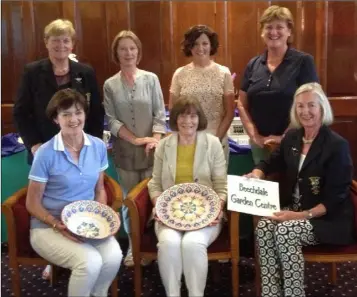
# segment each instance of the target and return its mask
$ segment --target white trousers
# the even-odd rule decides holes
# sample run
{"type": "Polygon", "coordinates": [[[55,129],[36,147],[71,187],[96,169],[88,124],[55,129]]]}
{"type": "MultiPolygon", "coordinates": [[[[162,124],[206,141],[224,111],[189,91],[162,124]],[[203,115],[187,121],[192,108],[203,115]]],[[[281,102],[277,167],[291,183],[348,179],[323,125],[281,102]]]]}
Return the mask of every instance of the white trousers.
{"type": "Polygon", "coordinates": [[[206,283],[208,267],[207,248],[218,236],[222,227],[221,223],[215,226],[211,226],[195,231],[183,232],[172,229],[161,223],[155,221],[155,230],[158,241],[158,264],[161,277],[167,296],[174,297],[180,296],[182,271],[184,274],[186,284],[190,297],[203,297],[206,283]]]}
{"type": "Polygon", "coordinates": [[[123,255],[120,247],[114,236],[101,240],[87,240],[82,243],[75,242],[65,237],[51,228],[37,228],[31,229],[30,236],[30,242],[35,251],[43,258],[56,265],[72,270],[68,288],[68,297],[108,296],[108,290],[111,284],[118,272],[123,255]]]}

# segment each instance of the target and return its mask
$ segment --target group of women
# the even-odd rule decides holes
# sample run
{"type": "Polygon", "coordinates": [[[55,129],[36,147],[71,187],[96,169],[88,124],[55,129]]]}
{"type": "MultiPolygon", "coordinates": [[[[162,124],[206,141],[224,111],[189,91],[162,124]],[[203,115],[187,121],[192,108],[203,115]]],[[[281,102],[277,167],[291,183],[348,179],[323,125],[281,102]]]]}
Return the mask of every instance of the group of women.
{"type": "MultiPolygon", "coordinates": [[[[104,82],[104,110],[101,102],[94,71],[89,66],[69,60],[75,41],[75,30],[68,20],[54,20],[45,29],[45,41],[49,58],[26,65],[14,110],[14,117],[20,134],[29,152],[31,167],[26,205],[32,216],[30,239],[33,247],[37,253],[52,263],[72,270],[68,291],[68,296],[107,296],[108,289],[119,269],[122,258],[121,248],[113,236],[100,241],[78,238],[69,232],[60,220],[60,213],[64,206],[74,201],[87,199],[107,203],[102,177],[108,165],[105,144],[97,138],[102,138],[104,111],[113,140],[114,163],[125,194],[146,177],[152,177],[148,185],[150,197],[154,207],[158,196],[169,187],[180,183],[195,182],[211,187],[220,198],[221,212],[212,224],[196,231],[182,232],[166,227],[153,212],[154,227],[158,240],[158,265],[167,296],[180,296],[181,277],[183,273],[190,296],[204,296],[208,267],[207,248],[220,234],[227,195],[227,168],[229,152],[227,133],[234,116],[234,85],[229,69],[214,62],[213,57],[219,48],[218,35],[206,25],[193,26],[185,33],[182,49],[185,56],[192,57],[192,62],[176,70],[172,79],[169,102],[171,135],[166,136],[166,119],[164,102],[159,80],[156,74],[137,68],[143,53],[141,41],[132,31],[121,31],[112,42],[112,58],[121,70],[104,82]]],[[[247,177],[262,178],[274,171],[285,171],[290,179],[285,199],[287,208],[269,218],[262,218],[257,227],[257,241],[262,272],[262,296],[304,296],[302,245],[323,243],[346,244],[354,241],[353,218],[349,189],[352,178],[352,165],[347,142],[327,127],[333,120],[330,105],[318,81],[312,57],[291,47],[294,24],[290,10],[272,5],[263,14],[260,21],[262,38],[266,46],[265,52],[249,61],[240,86],[238,108],[243,124],[250,138],[254,160],[257,166],[247,177]],[[271,141],[281,145],[270,157],[264,146],[271,141]]],[[[129,236],[129,248],[124,259],[124,266],[134,265],[131,249],[129,215],[124,207],[123,218],[125,230],[129,236]]],[[[149,263],[146,259],[142,259],[142,266],[149,263]]]]}

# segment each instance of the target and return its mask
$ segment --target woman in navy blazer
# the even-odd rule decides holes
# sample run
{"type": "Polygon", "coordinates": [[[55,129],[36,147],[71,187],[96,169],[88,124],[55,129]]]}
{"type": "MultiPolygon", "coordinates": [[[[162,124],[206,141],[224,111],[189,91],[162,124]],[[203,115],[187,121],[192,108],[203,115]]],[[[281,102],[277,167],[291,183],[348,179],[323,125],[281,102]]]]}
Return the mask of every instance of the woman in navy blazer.
{"type": "Polygon", "coordinates": [[[85,132],[94,136],[101,138],[103,133],[104,111],[101,101],[95,73],[91,67],[84,64],[73,61],[69,58],[73,48],[75,39],[75,31],[71,22],[67,20],[57,19],[45,27],[44,34],[44,38],[49,57],[26,65],[21,81],[13,111],[15,124],[29,152],[29,163],[32,163],[32,157],[41,144],[49,140],[59,132],[59,127],[50,119],[46,117],[45,111],[48,103],[54,94],[60,89],[71,88],[76,90],[83,94],[89,104],[89,111],[85,126],[85,132]]]}
{"type": "Polygon", "coordinates": [[[281,197],[281,206],[283,210],[259,221],[256,231],[256,237],[261,268],[262,290],[262,296],[295,296],[304,297],[304,260],[301,247],[306,245],[327,244],[345,245],[355,242],[354,217],[353,205],[350,196],[350,187],[352,180],[353,170],[348,141],[327,127],[334,120],[329,102],[320,85],[316,83],[303,84],[296,92],[290,115],[291,123],[298,129],[292,129],[286,134],[278,148],[267,161],[262,161],[247,177],[262,178],[274,172],[283,172],[285,177],[281,197]]]}

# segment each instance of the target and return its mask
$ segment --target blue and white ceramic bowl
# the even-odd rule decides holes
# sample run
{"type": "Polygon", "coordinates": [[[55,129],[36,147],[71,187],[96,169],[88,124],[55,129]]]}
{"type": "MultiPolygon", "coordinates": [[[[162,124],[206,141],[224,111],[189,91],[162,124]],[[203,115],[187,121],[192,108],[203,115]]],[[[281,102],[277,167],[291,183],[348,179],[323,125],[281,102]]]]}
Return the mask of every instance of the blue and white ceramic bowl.
{"type": "Polygon", "coordinates": [[[113,209],[108,206],[95,201],[86,200],[82,200],[68,204],[62,211],[61,218],[63,222],[71,232],[84,238],[99,239],[105,238],[114,234],[119,230],[120,224],[120,219],[117,213],[113,209]]]}

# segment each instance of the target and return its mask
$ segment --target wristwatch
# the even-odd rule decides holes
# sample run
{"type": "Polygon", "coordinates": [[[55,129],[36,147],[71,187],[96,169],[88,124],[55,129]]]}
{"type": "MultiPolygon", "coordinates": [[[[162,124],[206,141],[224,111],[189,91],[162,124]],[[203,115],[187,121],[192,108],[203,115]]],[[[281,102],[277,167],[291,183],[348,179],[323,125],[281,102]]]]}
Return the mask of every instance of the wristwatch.
{"type": "Polygon", "coordinates": [[[311,210],[307,210],[307,215],[306,219],[312,219],[313,218],[313,214],[311,210]]]}

